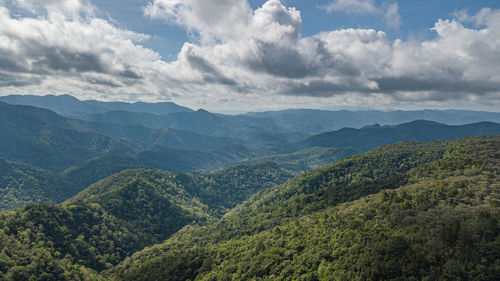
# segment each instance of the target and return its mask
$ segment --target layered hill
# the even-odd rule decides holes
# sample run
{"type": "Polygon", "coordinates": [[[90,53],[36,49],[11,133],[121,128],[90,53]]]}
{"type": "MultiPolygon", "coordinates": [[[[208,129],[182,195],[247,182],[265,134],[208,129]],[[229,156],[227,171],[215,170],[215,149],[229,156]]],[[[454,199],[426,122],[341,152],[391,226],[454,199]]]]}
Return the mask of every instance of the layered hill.
{"type": "Polygon", "coordinates": [[[324,133],[312,136],[294,145],[292,149],[311,147],[351,147],[360,151],[367,151],[381,145],[399,142],[405,140],[421,141],[442,140],[452,140],[470,136],[489,135],[500,135],[500,124],[489,122],[483,122],[464,125],[459,125],[453,126],[425,120],[418,120],[407,123],[396,125],[390,125],[383,126],[377,125],[367,126],[360,129],[348,128],[344,128],[337,131],[324,133]]]}
{"type": "Polygon", "coordinates": [[[187,224],[202,224],[214,220],[228,209],[246,199],[256,191],[284,182],[290,175],[273,163],[265,162],[259,164],[238,166],[209,174],[179,174],[140,169],[136,170],[128,170],[105,179],[93,185],[75,197],[59,205],[31,205],[19,210],[0,213],[0,280],[23,280],[33,278],[37,280],[100,280],[96,272],[109,268],[134,252],[154,243],[162,241],[187,224]]]}
{"type": "Polygon", "coordinates": [[[409,142],[385,146],[369,152],[305,174],[282,185],[261,192],[214,224],[201,227],[187,227],[162,244],[148,248],[134,255],[105,275],[118,280],[374,280],[497,280],[499,276],[500,198],[500,139],[496,137],[477,137],[453,142],[436,142],[421,144],[409,142]]]}
{"type": "Polygon", "coordinates": [[[338,130],[347,127],[358,129],[368,125],[372,125],[376,123],[388,125],[395,125],[420,120],[426,120],[453,125],[459,125],[486,121],[491,122],[500,123],[500,113],[496,112],[489,112],[458,110],[445,110],[391,111],[377,111],[373,110],[361,111],[355,111],[343,110],[337,111],[306,109],[290,109],[281,111],[257,112],[245,114],[247,116],[269,120],[285,131],[290,131],[307,132],[315,134],[338,130]]]}
{"type": "Polygon", "coordinates": [[[48,109],[63,115],[67,115],[69,116],[84,113],[104,113],[110,111],[116,111],[121,110],[133,112],[141,112],[157,114],[164,114],[176,112],[188,112],[193,110],[180,106],[172,102],[149,103],[139,102],[132,103],[118,102],[104,102],[92,100],[82,101],[70,95],[61,95],[57,96],[53,95],[40,96],[28,95],[10,95],[0,97],[0,101],[11,104],[22,105],[28,105],[48,109]]]}
{"type": "Polygon", "coordinates": [[[129,140],[116,139],[90,131],[81,131],[72,129],[67,119],[47,110],[26,106],[16,106],[0,103],[0,127],[3,131],[0,135],[0,155],[12,160],[20,161],[34,166],[56,171],[61,171],[84,160],[108,153],[130,154],[135,152],[141,147],[129,140]]]}

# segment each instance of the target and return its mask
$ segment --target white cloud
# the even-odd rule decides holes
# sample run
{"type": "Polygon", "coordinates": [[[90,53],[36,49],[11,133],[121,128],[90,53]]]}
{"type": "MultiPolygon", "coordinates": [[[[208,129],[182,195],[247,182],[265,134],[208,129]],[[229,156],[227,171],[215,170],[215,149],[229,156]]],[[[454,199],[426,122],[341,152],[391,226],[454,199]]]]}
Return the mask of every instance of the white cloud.
{"type": "MultiPolygon", "coordinates": [[[[38,6],[36,16],[17,17],[11,14],[6,4],[0,6],[0,94],[29,93],[69,93],[84,98],[133,100],[138,99],[152,101],[175,97],[175,101],[194,107],[202,106],[210,109],[233,108],[255,109],[265,107],[319,107],[326,104],[379,106],[423,104],[427,106],[477,106],[484,101],[490,108],[500,105],[500,17],[498,11],[484,10],[470,17],[479,27],[467,28],[459,20],[439,20],[432,29],[436,34],[436,39],[424,41],[390,41],[384,32],[367,29],[351,29],[335,30],[306,37],[301,36],[302,20],[299,10],[286,7],[278,0],[267,1],[261,8],[252,11],[246,1],[202,0],[177,1],[155,0],[145,8],[146,15],[180,25],[201,37],[202,41],[186,42],[173,62],[166,62],[155,52],[140,45],[149,36],[122,29],[93,15],[92,6],[86,2],[79,2],[81,6],[69,4],[65,9],[53,8],[48,0],[46,6],[38,6]],[[237,17],[223,18],[230,11],[236,11],[237,17]],[[220,8],[215,10],[207,6],[219,4],[220,8]]],[[[24,0],[24,7],[34,3],[24,0]]]]}
{"type": "Polygon", "coordinates": [[[213,40],[215,38],[223,40],[233,38],[239,35],[236,33],[243,28],[250,22],[252,14],[252,10],[246,0],[155,0],[147,5],[144,9],[144,14],[149,17],[155,19],[160,19],[186,27],[190,31],[196,31],[200,35],[202,40],[206,42],[213,40]]]}
{"type": "Polygon", "coordinates": [[[389,28],[397,28],[401,26],[401,16],[399,12],[399,7],[398,3],[394,3],[387,6],[387,9],[384,15],[384,18],[389,28]]]}

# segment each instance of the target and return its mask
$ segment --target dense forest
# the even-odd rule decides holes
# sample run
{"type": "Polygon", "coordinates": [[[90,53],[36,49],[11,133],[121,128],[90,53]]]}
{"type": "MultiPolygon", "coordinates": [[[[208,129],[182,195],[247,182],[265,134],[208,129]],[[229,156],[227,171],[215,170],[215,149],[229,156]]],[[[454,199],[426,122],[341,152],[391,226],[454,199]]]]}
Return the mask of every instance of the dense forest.
{"type": "MultiPolygon", "coordinates": [[[[306,174],[290,181],[286,184],[261,193],[214,225],[185,228],[164,243],[139,252],[106,274],[119,280],[385,280],[498,280],[500,276],[500,226],[500,188],[499,184],[500,158],[500,140],[496,138],[476,138],[450,143],[431,143],[416,149],[416,144],[408,143],[408,151],[394,157],[401,161],[396,165],[389,152],[395,146],[388,146],[306,174]]],[[[395,151],[401,151],[406,145],[401,143],[395,151]]]]}
{"type": "Polygon", "coordinates": [[[476,137],[456,141],[404,142],[384,146],[305,173],[287,181],[292,175],[272,162],[236,166],[211,173],[175,173],[144,169],[126,170],[101,180],[60,205],[29,205],[24,208],[0,213],[0,279],[5,280],[364,280],[498,280],[500,276],[500,184],[500,137],[476,137]]]}
{"type": "Polygon", "coordinates": [[[227,210],[246,199],[256,191],[282,183],[290,177],[290,173],[270,162],[263,162],[252,165],[240,165],[208,174],[183,174],[141,169],[124,171],[96,183],[74,197],[59,205],[30,205],[22,209],[0,213],[0,279],[13,280],[28,280],[28,275],[38,280],[77,280],[88,277],[88,272],[98,272],[111,267],[128,256],[146,246],[161,242],[186,225],[202,224],[216,220],[227,210]]]}

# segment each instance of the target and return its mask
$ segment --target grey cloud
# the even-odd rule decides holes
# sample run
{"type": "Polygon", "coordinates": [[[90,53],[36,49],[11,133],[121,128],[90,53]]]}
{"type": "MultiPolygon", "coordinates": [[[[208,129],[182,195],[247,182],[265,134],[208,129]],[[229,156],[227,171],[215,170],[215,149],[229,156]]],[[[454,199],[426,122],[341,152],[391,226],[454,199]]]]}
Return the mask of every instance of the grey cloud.
{"type": "Polygon", "coordinates": [[[465,81],[458,79],[450,80],[439,77],[424,79],[413,77],[404,76],[400,77],[388,77],[376,79],[375,80],[378,84],[380,93],[388,93],[400,91],[433,91],[455,93],[466,92],[478,94],[497,91],[500,89],[500,82],[482,81],[484,82],[476,81],[465,81]]]}
{"type": "Polygon", "coordinates": [[[40,84],[42,81],[41,77],[31,75],[25,76],[20,75],[16,74],[12,74],[0,72],[0,87],[11,87],[9,86],[19,87],[32,85],[36,85],[40,84]]]}
{"type": "Polygon", "coordinates": [[[345,78],[341,83],[336,83],[323,80],[315,80],[305,83],[290,83],[285,86],[279,93],[283,95],[301,96],[324,97],[329,97],[344,94],[349,91],[364,92],[369,92],[374,91],[367,87],[363,87],[361,81],[356,81],[356,79],[345,78]]]}
{"type": "Polygon", "coordinates": [[[255,71],[264,71],[271,75],[288,78],[302,78],[316,74],[316,69],[308,64],[297,50],[289,47],[277,46],[274,43],[258,42],[259,50],[259,55],[258,59],[252,58],[245,61],[249,68],[255,71]]]}
{"type": "Polygon", "coordinates": [[[95,72],[102,73],[106,72],[105,67],[98,55],[86,52],[76,52],[55,47],[56,48],[45,47],[39,46],[41,47],[35,50],[31,49],[26,54],[31,58],[37,58],[33,65],[34,72],[41,73],[46,73],[52,71],[63,71],[70,72],[68,71],[83,72],[95,72]]]}
{"type": "Polygon", "coordinates": [[[201,73],[205,81],[211,83],[219,83],[224,85],[233,86],[238,85],[234,80],[230,79],[225,76],[213,65],[202,57],[192,53],[193,52],[187,51],[186,56],[185,54],[186,59],[191,67],[201,73]]]}
{"type": "Polygon", "coordinates": [[[139,79],[143,78],[142,76],[131,69],[129,68],[119,73],[119,75],[126,78],[139,79]]]}
{"type": "Polygon", "coordinates": [[[96,84],[110,87],[115,88],[121,87],[122,85],[113,80],[104,78],[96,77],[83,77],[84,80],[91,84],[96,84]]]}

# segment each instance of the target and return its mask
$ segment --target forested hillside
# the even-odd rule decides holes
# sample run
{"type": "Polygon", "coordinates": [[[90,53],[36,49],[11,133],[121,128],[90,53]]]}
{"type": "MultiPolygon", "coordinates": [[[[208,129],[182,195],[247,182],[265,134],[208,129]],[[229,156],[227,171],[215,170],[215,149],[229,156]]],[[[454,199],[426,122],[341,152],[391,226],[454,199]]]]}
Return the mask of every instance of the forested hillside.
{"type": "Polygon", "coordinates": [[[0,211],[24,207],[29,202],[40,204],[45,204],[49,203],[60,202],[74,195],[79,191],[69,180],[50,171],[31,167],[22,163],[13,162],[1,157],[0,158],[0,211]]]}
{"type": "Polygon", "coordinates": [[[436,142],[423,145],[411,143],[385,147],[300,176],[285,184],[262,192],[213,225],[185,228],[164,243],[139,252],[109,272],[107,276],[122,280],[244,280],[267,279],[282,280],[498,280],[500,272],[499,248],[500,196],[499,174],[500,170],[500,139],[479,137],[453,142],[436,142]],[[389,152],[405,151],[398,155],[389,152]]]}
{"type": "Polygon", "coordinates": [[[243,165],[223,170],[210,174],[187,174],[169,173],[142,169],[125,171],[96,183],[75,197],[59,205],[30,205],[22,209],[0,213],[0,280],[27,280],[32,277],[36,280],[91,280],[95,273],[111,267],[132,253],[154,243],[159,243],[187,224],[201,224],[215,220],[226,210],[239,203],[258,190],[284,182],[290,175],[273,163],[265,162],[254,165],[243,165]]]}

